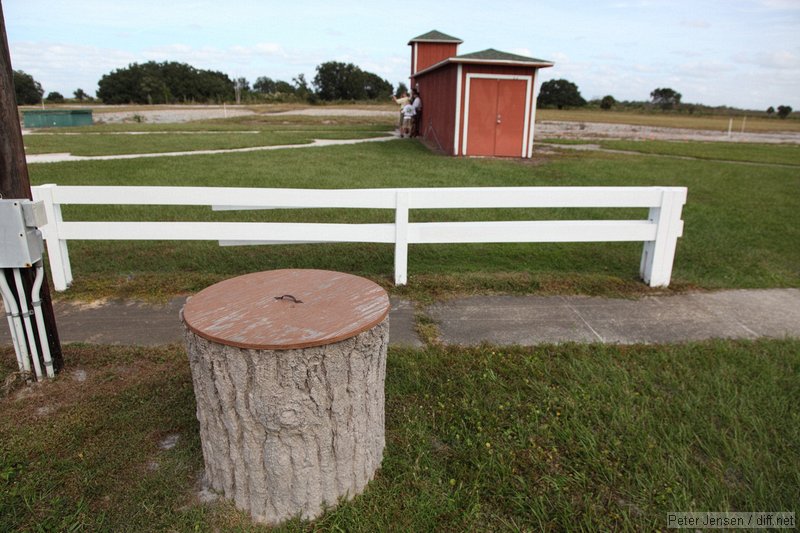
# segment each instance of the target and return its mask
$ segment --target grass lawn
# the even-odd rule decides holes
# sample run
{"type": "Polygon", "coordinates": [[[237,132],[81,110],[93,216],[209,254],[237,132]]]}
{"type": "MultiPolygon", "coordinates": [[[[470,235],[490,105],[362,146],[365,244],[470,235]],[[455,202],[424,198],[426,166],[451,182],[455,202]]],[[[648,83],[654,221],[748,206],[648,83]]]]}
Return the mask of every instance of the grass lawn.
{"type": "MultiPolygon", "coordinates": [[[[800,340],[765,340],[756,342],[719,341],[672,346],[571,345],[512,348],[389,350],[386,386],[387,447],[381,470],[363,495],[328,513],[313,525],[294,521],[281,530],[395,531],[446,530],[664,530],[667,511],[797,511],[800,482],[800,418],[795,403],[800,394],[800,340]]],[[[155,349],[75,346],[66,347],[67,371],[48,386],[16,391],[0,403],[0,531],[60,530],[157,531],[254,530],[248,518],[226,503],[201,504],[196,497],[202,462],[190,372],[182,346],[155,349]],[[169,435],[179,436],[174,449],[160,449],[159,442],[169,435]]],[[[15,369],[14,355],[7,348],[0,359],[0,377],[15,369]]]]}
{"type": "Polygon", "coordinates": [[[315,139],[343,139],[366,138],[386,135],[395,125],[390,119],[379,117],[346,117],[344,121],[333,119],[324,121],[314,117],[278,117],[266,115],[253,117],[249,116],[232,119],[202,121],[179,124],[112,124],[70,128],[42,129],[33,134],[24,136],[26,154],[69,153],[82,156],[246,148],[251,147],[310,143],[315,139]]]}
{"type": "MultiPolygon", "coordinates": [[[[396,126],[397,117],[380,115],[376,116],[351,115],[329,116],[289,115],[273,114],[266,110],[262,110],[263,114],[247,115],[222,119],[212,119],[175,123],[122,122],[110,123],[96,123],[90,126],[31,129],[32,137],[43,134],[55,136],[77,133],[88,134],[122,132],[216,132],[239,131],[326,130],[344,130],[355,127],[362,130],[383,131],[396,126]]],[[[110,112],[125,111],[124,107],[120,109],[112,108],[110,112]]],[[[395,105],[381,111],[395,111],[395,105]]],[[[289,109],[278,108],[277,111],[284,111],[289,109]]]]}
{"type": "MultiPolygon", "coordinates": [[[[688,202],[684,210],[685,234],[679,241],[671,288],[800,287],[800,176],[797,169],[724,163],[712,160],[690,160],[595,153],[570,153],[540,156],[533,161],[446,158],[432,153],[415,141],[400,140],[373,144],[270,152],[116,161],[101,161],[30,165],[33,184],[54,183],[65,185],[176,185],[319,188],[578,185],[677,185],[689,187],[688,202]]],[[[214,242],[133,242],[73,241],[69,243],[75,282],[66,297],[91,298],[104,296],[163,297],[194,291],[232,275],[273,268],[325,268],[366,276],[390,287],[393,267],[393,249],[390,245],[362,244],[258,246],[221,248],[214,242]]],[[[563,293],[634,295],[649,291],[638,279],[641,243],[599,243],[595,244],[520,244],[412,245],[409,254],[410,286],[392,291],[420,298],[479,292],[563,293]]],[[[64,208],[67,220],[229,220],[339,222],[391,222],[392,212],[376,210],[290,210],[214,213],[202,208],[140,208],[125,206],[64,208]]],[[[452,210],[411,212],[413,221],[610,217],[615,218],[646,218],[645,210],[452,210]]],[[[788,161],[797,156],[795,146],[769,146],[766,155],[788,161]]],[[[693,151],[718,157],[716,145],[686,143],[693,151]]],[[[760,152],[761,147],[750,147],[741,153],[760,152]]]]}
{"type": "MultiPolygon", "coordinates": [[[[312,524],[294,520],[279,530],[401,531],[588,530],[665,530],[668,511],[798,511],[800,416],[800,340],[786,340],[714,341],[667,346],[549,345],[534,347],[441,347],[389,350],[386,387],[386,448],[382,467],[363,495],[334,509],[312,524]]],[[[33,184],[90,185],[150,185],[320,188],[577,185],[677,185],[689,187],[685,234],[679,241],[672,288],[800,287],[800,175],[796,168],[728,163],[728,148],[698,143],[679,145],[678,155],[701,154],[694,160],[587,152],[540,155],[532,161],[446,158],[431,153],[415,141],[401,140],[350,146],[208,156],[30,165],[33,184]]],[[[227,502],[201,503],[197,496],[203,466],[189,365],[183,346],[149,348],[66,345],[66,371],[51,383],[0,394],[0,531],[239,531],[262,530],[227,502]],[[178,436],[175,448],[159,446],[167,438],[178,436]]],[[[193,291],[237,274],[274,268],[325,268],[365,275],[390,287],[394,252],[390,245],[359,244],[220,247],[214,242],[82,242],[69,242],[75,281],[66,297],[87,298],[123,296],[153,299],[193,291]]],[[[638,280],[640,243],[570,244],[411,245],[409,253],[409,286],[391,291],[419,299],[478,292],[571,293],[627,296],[653,292],[638,280]]],[[[325,124],[321,118],[245,117],[201,125],[107,126],[105,131],[169,131],[172,135],[107,136],[120,143],[190,143],[248,142],[247,137],[317,138],[326,131],[334,135],[375,135],[392,122],[354,119],[325,124]],[[224,130],[260,132],[221,135],[224,130]],[[215,131],[188,136],[179,131],[215,131]]],[[[63,209],[67,220],[209,220],[390,222],[393,214],[379,210],[286,210],[215,213],[203,208],[73,207],[63,209]]],[[[412,212],[412,221],[610,217],[645,218],[644,210],[457,210],[412,212]]],[[[796,163],[794,147],[753,147],[739,151],[752,161],[796,163]]],[[[12,350],[1,348],[0,384],[17,369],[12,350]]],[[[75,149],[120,149],[82,134],[75,149]]],[[[55,149],[73,141],[61,135],[49,149],[55,149]]],[[[129,144],[131,151],[153,149],[129,144]]]]}
{"type": "Polygon", "coordinates": [[[610,140],[596,142],[602,147],[607,149],[633,151],[649,154],[681,156],[712,160],[751,162],[800,166],[800,145],[790,144],[768,144],[709,142],[646,141],[632,141],[610,140]]]}
{"type": "Polygon", "coordinates": [[[360,131],[343,131],[330,130],[309,132],[300,131],[243,133],[227,132],[208,134],[173,133],[169,135],[138,135],[44,136],[25,136],[26,152],[30,154],[55,153],[69,153],[82,156],[167,152],[230,149],[265,146],[301,144],[309,144],[315,139],[347,139],[385,136],[388,132],[360,131]]]}

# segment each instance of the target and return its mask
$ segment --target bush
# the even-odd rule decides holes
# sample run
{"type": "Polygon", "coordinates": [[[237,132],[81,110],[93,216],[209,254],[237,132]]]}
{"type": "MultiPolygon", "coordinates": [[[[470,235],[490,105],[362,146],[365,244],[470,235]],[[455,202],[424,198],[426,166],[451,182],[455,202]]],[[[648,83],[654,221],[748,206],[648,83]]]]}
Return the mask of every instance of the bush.
{"type": "Polygon", "coordinates": [[[617,103],[614,97],[610,95],[605,95],[601,100],[600,104],[600,108],[604,110],[609,110],[617,103]]]}
{"type": "Polygon", "coordinates": [[[580,94],[577,85],[564,79],[550,80],[543,83],[536,103],[540,107],[555,107],[560,109],[567,107],[580,107],[586,105],[586,101],[580,94]]]}
{"type": "Polygon", "coordinates": [[[60,93],[55,91],[49,93],[45,99],[47,102],[52,103],[63,103],[65,100],[64,96],[60,93]]]}
{"type": "Polygon", "coordinates": [[[680,104],[682,96],[681,94],[670,88],[658,88],[650,93],[650,96],[653,104],[659,106],[663,110],[669,110],[674,108],[680,104]]]}

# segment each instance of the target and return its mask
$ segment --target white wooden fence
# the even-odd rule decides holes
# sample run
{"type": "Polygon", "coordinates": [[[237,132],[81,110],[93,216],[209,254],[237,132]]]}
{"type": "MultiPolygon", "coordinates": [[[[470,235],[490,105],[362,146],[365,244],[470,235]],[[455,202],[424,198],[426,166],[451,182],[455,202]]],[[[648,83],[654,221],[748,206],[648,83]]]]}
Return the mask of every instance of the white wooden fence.
{"type": "Polygon", "coordinates": [[[682,187],[526,187],[470,188],[368,189],[343,190],[193,187],[33,186],[34,199],[45,201],[48,223],[41,229],[46,241],[54,285],[57,291],[66,290],[72,280],[67,240],[218,240],[222,245],[336,242],[395,243],[395,284],[406,285],[408,244],[423,243],[579,242],[643,241],[644,245],[640,267],[641,277],[651,286],[667,286],[670,280],[677,239],[683,232],[682,207],[686,201],[687,189],[682,187]],[[395,223],[363,224],[223,222],[92,222],[63,220],[60,206],[77,204],[158,205],[205,205],[217,210],[289,208],[375,208],[395,210],[395,223]],[[409,210],[440,208],[649,208],[649,217],[643,220],[578,220],[409,223],[409,210]]]}

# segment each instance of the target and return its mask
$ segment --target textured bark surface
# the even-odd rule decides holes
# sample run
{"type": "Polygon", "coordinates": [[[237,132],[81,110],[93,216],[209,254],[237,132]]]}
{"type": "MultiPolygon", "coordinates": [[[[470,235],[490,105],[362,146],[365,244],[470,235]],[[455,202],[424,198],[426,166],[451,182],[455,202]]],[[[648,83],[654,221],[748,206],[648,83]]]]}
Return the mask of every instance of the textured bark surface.
{"type": "Polygon", "coordinates": [[[205,466],[205,481],[208,487],[233,500],[238,508],[249,511],[255,521],[276,524],[299,515],[308,519],[318,517],[326,506],[335,506],[340,497],[351,498],[362,491],[381,463],[384,446],[384,381],[389,328],[387,318],[377,326],[349,339],[325,346],[292,350],[250,350],[214,343],[186,330],[185,335],[193,379],[205,466]]]}
{"type": "MultiPolygon", "coordinates": [[[[13,73],[2,6],[0,3],[0,195],[4,198],[32,198],[25,154],[13,82],[13,73]]],[[[47,278],[46,277],[41,289],[42,308],[49,347],[56,372],[60,372],[64,364],[47,278]]],[[[21,269],[26,294],[30,294],[34,280],[34,269],[21,269]]],[[[9,278],[10,287],[15,287],[13,280],[9,278]]],[[[32,305],[29,297],[28,304],[30,309],[32,305]]]]}

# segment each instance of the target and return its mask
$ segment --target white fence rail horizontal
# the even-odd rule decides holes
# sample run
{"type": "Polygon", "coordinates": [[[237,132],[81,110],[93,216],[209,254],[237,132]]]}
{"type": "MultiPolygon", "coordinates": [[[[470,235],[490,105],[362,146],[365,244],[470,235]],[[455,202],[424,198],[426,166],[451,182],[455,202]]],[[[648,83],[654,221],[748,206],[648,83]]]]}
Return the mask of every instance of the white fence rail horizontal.
{"type": "Polygon", "coordinates": [[[579,242],[641,241],[644,245],[640,268],[641,277],[651,286],[667,286],[670,280],[677,239],[683,232],[682,208],[686,201],[687,189],[682,187],[527,187],[471,188],[370,189],[342,190],[197,187],[122,187],[44,185],[32,188],[34,199],[45,201],[48,224],[41,229],[46,241],[55,290],[65,291],[72,280],[67,240],[216,240],[225,245],[331,242],[395,243],[395,284],[407,283],[408,244],[439,243],[579,242]],[[395,222],[387,224],[268,223],[250,222],[91,222],[62,220],[61,205],[205,205],[215,210],[341,208],[395,209],[395,222]],[[647,220],[575,220],[409,223],[410,209],[445,209],[450,208],[649,208],[647,220]]]}

